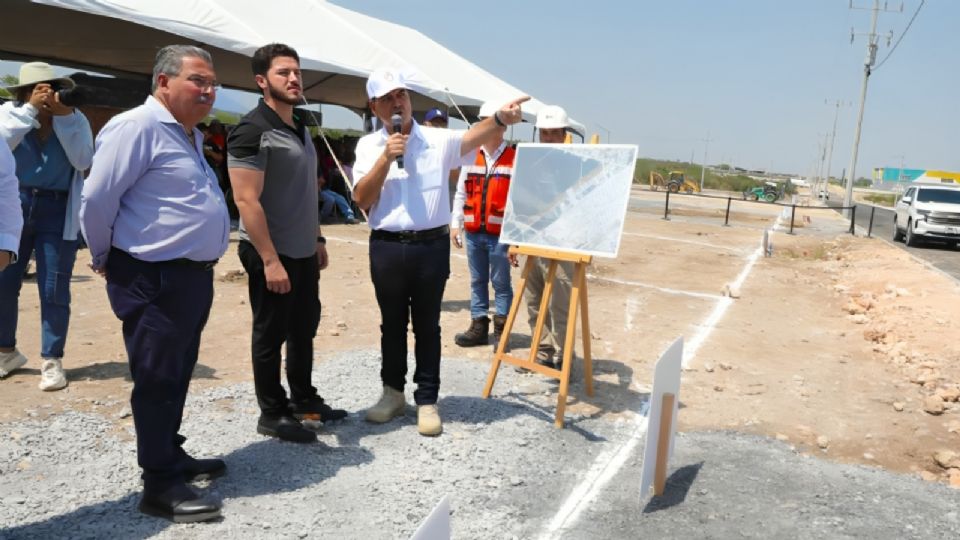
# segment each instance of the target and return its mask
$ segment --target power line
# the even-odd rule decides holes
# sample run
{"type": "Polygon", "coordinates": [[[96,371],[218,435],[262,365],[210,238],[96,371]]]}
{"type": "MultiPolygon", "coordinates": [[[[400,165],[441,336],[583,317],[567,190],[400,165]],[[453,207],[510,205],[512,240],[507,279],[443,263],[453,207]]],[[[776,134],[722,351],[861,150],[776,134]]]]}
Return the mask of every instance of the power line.
{"type": "Polygon", "coordinates": [[[925,2],[925,0],[921,0],[915,12],[902,33],[886,56],[872,69],[875,71],[885,63],[891,56],[910,28],[919,13],[925,2]]]}

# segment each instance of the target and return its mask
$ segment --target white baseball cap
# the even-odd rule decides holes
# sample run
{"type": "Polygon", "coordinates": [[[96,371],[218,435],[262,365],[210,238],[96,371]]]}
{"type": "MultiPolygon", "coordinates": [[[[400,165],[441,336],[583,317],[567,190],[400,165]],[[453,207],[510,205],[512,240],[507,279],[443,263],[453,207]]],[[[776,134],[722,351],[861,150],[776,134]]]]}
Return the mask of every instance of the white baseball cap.
{"type": "Polygon", "coordinates": [[[379,69],[372,72],[369,77],[366,84],[366,90],[370,100],[381,97],[398,88],[408,89],[405,77],[398,71],[383,69],[379,69]]]}
{"type": "Polygon", "coordinates": [[[565,110],[559,106],[552,105],[541,108],[537,115],[535,127],[538,129],[548,129],[569,128],[570,124],[568,116],[565,110]]]}
{"type": "Polygon", "coordinates": [[[487,118],[493,116],[500,108],[492,102],[487,101],[483,103],[479,109],[478,118],[487,118]]]}

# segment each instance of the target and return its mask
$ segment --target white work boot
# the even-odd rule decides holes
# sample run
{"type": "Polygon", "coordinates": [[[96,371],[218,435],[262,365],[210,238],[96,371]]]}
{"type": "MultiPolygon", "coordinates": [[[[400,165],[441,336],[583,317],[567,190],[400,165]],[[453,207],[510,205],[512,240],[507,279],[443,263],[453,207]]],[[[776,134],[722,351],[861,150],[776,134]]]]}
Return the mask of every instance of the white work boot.
{"type": "Polygon", "coordinates": [[[67,386],[67,380],[62,365],[61,359],[44,359],[41,368],[41,380],[39,384],[39,388],[44,391],[52,391],[59,390],[67,386]]]}
{"type": "Polygon", "coordinates": [[[428,436],[439,436],[442,432],[442,423],[437,405],[420,405],[418,408],[418,430],[421,435],[428,436]]]}
{"type": "Polygon", "coordinates": [[[19,350],[15,349],[10,352],[0,352],[0,378],[4,378],[14,371],[24,366],[27,362],[27,359],[19,350]]]}
{"type": "Polygon", "coordinates": [[[383,423],[387,422],[393,418],[404,414],[406,406],[404,393],[393,388],[385,385],[382,396],[376,404],[367,411],[366,416],[366,421],[374,423],[383,423]]]}

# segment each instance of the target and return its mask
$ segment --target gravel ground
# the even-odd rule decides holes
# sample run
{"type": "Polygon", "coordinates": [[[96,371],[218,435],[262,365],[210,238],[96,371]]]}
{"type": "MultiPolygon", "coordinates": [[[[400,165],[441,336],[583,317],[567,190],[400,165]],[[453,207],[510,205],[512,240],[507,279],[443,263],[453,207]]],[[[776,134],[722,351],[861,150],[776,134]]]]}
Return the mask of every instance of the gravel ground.
{"type": "MultiPolygon", "coordinates": [[[[323,428],[317,445],[301,446],[265,438],[255,433],[257,410],[250,383],[221,387],[189,397],[182,433],[190,438],[185,448],[195,456],[224,456],[230,473],[208,487],[224,501],[223,519],[216,523],[177,525],[138,514],[139,483],[132,429],[127,420],[70,412],[0,426],[0,538],[363,538],[407,538],[444,494],[451,497],[454,538],[537,538],[598,455],[616,450],[634,432],[635,421],[568,416],[568,429],[552,428],[555,385],[541,378],[501,369],[493,400],[478,397],[489,365],[471,360],[444,359],[441,403],[446,432],[436,439],[418,436],[412,406],[405,417],[377,427],[363,422],[361,411],[379,397],[377,353],[353,350],[317,364],[316,383],[331,402],[352,411],[347,421],[323,428]]],[[[673,461],[675,470],[664,498],[643,507],[637,495],[641,444],[616,478],[566,531],[564,538],[633,538],[650,533],[668,538],[786,537],[809,538],[954,538],[960,536],[957,512],[960,491],[865,467],[841,465],[799,455],[785,444],[733,433],[681,434],[673,461]]]]}

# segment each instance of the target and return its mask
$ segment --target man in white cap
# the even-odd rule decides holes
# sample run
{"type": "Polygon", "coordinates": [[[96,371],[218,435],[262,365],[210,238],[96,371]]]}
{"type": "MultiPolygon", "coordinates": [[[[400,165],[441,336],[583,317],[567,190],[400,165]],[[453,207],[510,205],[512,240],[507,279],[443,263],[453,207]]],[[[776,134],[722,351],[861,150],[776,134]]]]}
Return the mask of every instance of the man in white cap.
{"type": "Polygon", "coordinates": [[[71,79],[57,76],[49,63],[33,62],[21,65],[18,84],[8,88],[16,100],[0,105],[0,133],[15,157],[20,201],[25,225],[19,243],[16,262],[0,273],[0,378],[27,364],[27,358],[15,347],[18,318],[18,300],[27,263],[34,252],[37,260],[37,283],[40,294],[41,342],[41,390],[50,391],[65,388],[67,381],[62,365],[70,315],[70,283],[79,242],[79,213],[84,170],[90,167],[94,150],[92,132],[87,118],[73,107],[62,104],[59,91],[75,87],[71,79]]]}
{"type": "Polygon", "coordinates": [[[369,248],[371,275],[381,315],[381,341],[383,394],[377,404],[367,411],[366,418],[369,422],[383,423],[403,414],[406,406],[404,388],[407,370],[407,326],[411,318],[415,340],[416,369],[413,379],[418,386],[414,394],[418,409],[418,431],[424,436],[436,436],[442,432],[442,424],[436,404],[439,392],[441,343],[439,320],[442,297],[449,272],[449,171],[466,163],[473,150],[501,135],[506,126],[521,121],[521,104],[530,98],[525,96],[512,101],[467,131],[422,127],[414,121],[408,87],[402,74],[393,71],[377,70],[367,80],[368,106],[385,127],[362,138],[356,147],[354,201],[368,213],[371,232],[369,248]]]}
{"type": "MultiPolygon", "coordinates": [[[[541,343],[538,344],[537,362],[547,367],[558,369],[562,368],[562,346],[565,338],[574,266],[572,262],[561,262],[558,265],[549,307],[545,320],[541,343]]],[[[570,126],[569,118],[565,110],[558,106],[545,106],[538,112],[535,126],[537,130],[540,143],[551,144],[564,144],[567,130],[570,126]]],[[[528,319],[532,333],[537,320],[550,262],[537,258],[537,264],[533,265],[527,279],[527,288],[530,293],[527,297],[528,319]]]]}
{"type": "MultiPolygon", "coordinates": [[[[459,249],[466,243],[469,270],[471,276],[470,325],[466,331],[455,336],[455,343],[463,348],[488,344],[489,324],[489,283],[493,286],[495,295],[493,320],[495,349],[503,330],[513,297],[510,269],[516,262],[515,256],[508,254],[509,245],[500,243],[499,239],[514,162],[516,145],[507,145],[501,133],[486,143],[478,150],[473,164],[464,166],[460,174],[454,199],[451,223],[451,242],[459,249]]],[[[490,117],[497,110],[490,102],[482,104],[478,115],[481,119],[490,117]]]]}

